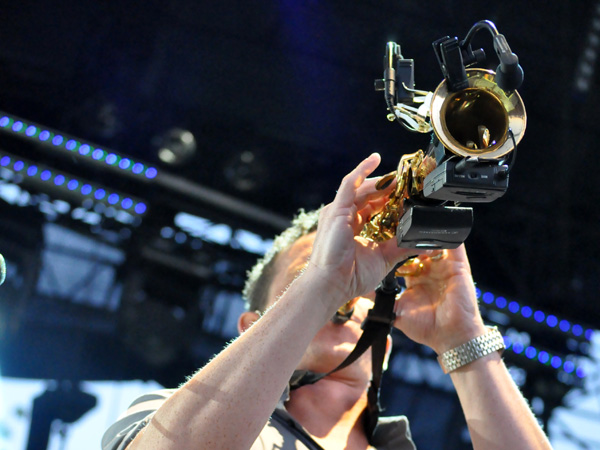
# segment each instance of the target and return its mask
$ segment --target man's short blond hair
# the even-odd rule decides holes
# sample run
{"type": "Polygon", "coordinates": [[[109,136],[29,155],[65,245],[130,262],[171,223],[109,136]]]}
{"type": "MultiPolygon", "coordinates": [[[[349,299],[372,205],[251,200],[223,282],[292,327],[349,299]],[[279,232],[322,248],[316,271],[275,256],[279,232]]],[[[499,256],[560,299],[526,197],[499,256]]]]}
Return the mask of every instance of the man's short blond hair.
{"type": "Polygon", "coordinates": [[[247,273],[247,277],[244,288],[242,292],[248,310],[261,313],[265,311],[269,302],[268,293],[275,274],[275,265],[277,256],[292,246],[301,237],[309,234],[317,229],[319,213],[321,208],[306,213],[302,208],[293,219],[290,226],[279,235],[275,237],[272,247],[267,252],[247,273]]]}

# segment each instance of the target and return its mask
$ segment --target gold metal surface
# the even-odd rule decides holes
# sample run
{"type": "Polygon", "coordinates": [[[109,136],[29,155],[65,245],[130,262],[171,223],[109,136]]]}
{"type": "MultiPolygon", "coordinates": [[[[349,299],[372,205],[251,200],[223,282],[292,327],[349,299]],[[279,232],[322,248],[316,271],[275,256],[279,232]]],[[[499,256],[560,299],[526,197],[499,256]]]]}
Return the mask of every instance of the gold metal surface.
{"type": "Polygon", "coordinates": [[[513,140],[509,137],[508,130],[512,131],[516,145],[520,142],[524,134],[526,126],[526,115],[523,102],[516,90],[508,94],[495,83],[495,72],[482,69],[467,69],[468,88],[457,92],[449,92],[445,79],[437,88],[432,98],[430,117],[433,129],[440,142],[451,152],[464,157],[478,156],[488,159],[499,159],[514,149],[513,140]]]}
{"type": "MultiPolygon", "coordinates": [[[[455,92],[449,92],[445,79],[433,94],[422,97],[419,101],[423,103],[419,110],[419,122],[414,122],[410,129],[414,131],[427,132],[432,130],[445,148],[452,153],[465,157],[480,157],[484,159],[499,159],[511,152],[523,137],[526,126],[526,115],[523,101],[516,91],[507,93],[495,83],[495,72],[482,69],[467,69],[468,88],[455,92]],[[430,120],[430,124],[424,125],[426,119],[430,120]],[[429,106],[427,112],[422,109],[429,106]],[[514,137],[510,137],[509,129],[514,137]]],[[[361,232],[362,236],[377,243],[395,237],[398,224],[405,211],[405,200],[422,195],[424,180],[437,166],[435,155],[418,150],[414,153],[401,156],[397,170],[382,177],[376,185],[377,189],[385,189],[395,178],[396,186],[384,208],[370,219],[361,232]]],[[[405,126],[413,116],[404,114],[405,105],[396,105],[394,112],[387,117],[392,121],[396,115],[404,117],[405,126]]]]}

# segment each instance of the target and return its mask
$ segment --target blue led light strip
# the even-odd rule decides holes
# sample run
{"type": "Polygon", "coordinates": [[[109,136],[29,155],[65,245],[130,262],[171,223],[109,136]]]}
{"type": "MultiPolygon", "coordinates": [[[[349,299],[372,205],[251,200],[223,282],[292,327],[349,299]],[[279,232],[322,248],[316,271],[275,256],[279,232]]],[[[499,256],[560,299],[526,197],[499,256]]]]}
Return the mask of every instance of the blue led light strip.
{"type": "Polygon", "coordinates": [[[504,336],[504,340],[506,348],[516,354],[523,355],[532,361],[536,361],[542,365],[550,367],[568,374],[573,374],[579,378],[584,378],[586,374],[583,368],[575,363],[572,358],[557,355],[530,345],[526,346],[519,342],[513,342],[509,336],[504,336]]]}
{"type": "Polygon", "coordinates": [[[528,306],[519,303],[515,301],[509,301],[500,296],[496,296],[490,292],[482,292],[478,287],[476,290],[477,298],[481,300],[483,304],[493,306],[495,309],[515,315],[519,315],[525,318],[546,326],[555,330],[559,330],[566,334],[574,336],[581,339],[582,337],[589,341],[591,340],[594,332],[592,329],[585,329],[579,324],[574,324],[564,319],[560,319],[551,314],[548,314],[540,310],[535,310],[528,306]]]}
{"type": "Polygon", "coordinates": [[[0,169],[8,170],[15,174],[19,174],[25,179],[29,179],[46,183],[54,189],[61,189],[66,193],[73,194],[84,199],[88,198],[114,208],[123,210],[129,213],[137,216],[141,216],[145,214],[147,207],[145,203],[139,200],[107,188],[50,168],[31,162],[19,157],[14,156],[0,150],[0,169]]]}
{"type": "Polygon", "coordinates": [[[92,144],[58,132],[49,128],[28,122],[0,111],[0,130],[49,147],[69,152],[91,162],[103,163],[116,170],[147,180],[154,179],[158,174],[157,169],[143,163],[121,155],[113,151],[103,149],[92,144]]]}

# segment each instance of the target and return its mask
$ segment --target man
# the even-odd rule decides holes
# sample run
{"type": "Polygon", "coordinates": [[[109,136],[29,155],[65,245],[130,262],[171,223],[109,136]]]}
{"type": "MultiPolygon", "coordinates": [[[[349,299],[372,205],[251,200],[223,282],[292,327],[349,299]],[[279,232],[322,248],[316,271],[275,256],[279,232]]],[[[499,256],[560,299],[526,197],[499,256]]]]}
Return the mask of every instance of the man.
{"type": "MultiPolygon", "coordinates": [[[[317,232],[289,238],[294,243],[278,252],[266,266],[268,286],[250,286],[245,293],[251,297],[262,289],[268,308],[260,315],[252,310],[243,314],[239,322],[240,336],[182,386],[168,395],[156,394],[134,403],[123,419],[108,430],[103,440],[104,449],[247,449],[251,448],[406,449],[414,448],[404,418],[386,422],[369,439],[363,423],[367,401],[366,392],[371,376],[370,353],[366,353],[353,364],[313,384],[294,390],[280,402],[295,369],[306,369],[316,372],[327,372],[336,367],[351,352],[361,333],[360,325],[372,303],[369,297],[377,284],[403,259],[414,254],[414,250],[398,248],[394,240],[374,244],[358,236],[368,218],[384,206],[389,191],[375,190],[376,179],[367,178],[380,163],[379,155],[373,154],[358,165],[342,182],[333,202],[321,209],[317,232]],[[339,307],[353,298],[355,311],[350,320],[340,325],[329,321],[339,307]]],[[[477,306],[475,291],[465,250],[461,248],[446,252],[423,252],[424,269],[421,275],[407,278],[407,289],[395,303],[396,317],[394,325],[415,341],[429,346],[440,355],[450,350],[488,335],[477,306]]],[[[477,355],[450,373],[464,412],[474,447],[478,449],[550,449],[549,443],[505,367],[497,351],[477,355]]]]}

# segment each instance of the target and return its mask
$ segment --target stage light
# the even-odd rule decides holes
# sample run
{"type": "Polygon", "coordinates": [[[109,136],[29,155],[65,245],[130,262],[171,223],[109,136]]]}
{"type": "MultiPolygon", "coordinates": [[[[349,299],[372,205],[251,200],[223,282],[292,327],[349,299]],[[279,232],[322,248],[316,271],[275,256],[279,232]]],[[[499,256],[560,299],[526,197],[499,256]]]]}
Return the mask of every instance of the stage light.
{"type": "Polygon", "coordinates": [[[497,297],[496,300],[496,306],[501,309],[505,308],[507,305],[507,301],[505,298],[501,297],[497,297]]]}
{"type": "Polygon", "coordinates": [[[520,307],[518,303],[514,301],[511,301],[508,305],[508,309],[511,313],[515,314],[519,312],[520,307]]]}
{"type": "Polygon", "coordinates": [[[537,350],[532,346],[528,346],[525,351],[525,355],[530,359],[534,359],[537,354],[537,350]]]}
{"type": "MultiPolygon", "coordinates": [[[[81,184],[80,193],[84,198],[92,194],[96,200],[100,200],[112,205],[118,205],[122,197],[121,206],[125,209],[133,208],[137,214],[141,215],[146,212],[147,206],[143,203],[107,189],[87,183],[82,183],[73,176],[43,168],[40,168],[35,164],[23,159],[15,159],[0,150],[0,166],[5,167],[8,172],[2,175],[5,179],[12,180],[10,173],[23,173],[24,180],[30,179],[45,182],[52,180],[53,189],[64,189],[70,192],[71,199],[73,194],[81,184]]],[[[132,219],[129,218],[127,212],[123,211],[124,216],[116,214],[120,221],[124,223],[132,223],[132,219]]],[[[90,199],[83,199],[84,206],[88,200],[93,202],[87,205],[88,209],[94,207],[94,202],[90,199]]]]}
{"type": "Polygon", "coordinates": [[[552,367],[556,369],[560,368],[562,364],[562,360],[561,358],[557,356],[553,356],[551,359],[550,363],[552,367]]]}
{"type": "Polygon", "coordinates": [[[152,140],[152,144],[158,149],[158,156],[160,160],[167,164],[177,166],[187,162],[192,159],[195,154],[197,146],[194,135],[190,131],[178,128],[173,128],[162,135],[156,137],[152,140]]]}
{"type": "MultiPolygon", "coordinates": [[[[147,166],[139,162],[135,162],[128,158],[122,156],[115,152],[106,151],[72,137],[46,129],[19,119],[8,114],[4,114],[0,112],[0,130],[14,134],[26,139],[34,140],[39,143],[52,144],[50,148],[59,149],[63,149],[70,152],[76,151],[82,156],[90,157],[96,161],[104,161],[108,164],[119,169],[130,172],[136,175],[144,175],[145,178],[152,179],[158,176],[158,172],[156,168],[147,166]]],[[[184,141],[187,139],[184,135],[184,141]]]]}
{"type": "Polygon", "coordinates": [[[559,329],[564,332],[568,332],[569,331],[571,326],[569,322],[568,321],[563,319],[563,320],[560,321],[559,325],[559,329]]]}
{"type": "Polygon", "coordinates": [[[108,165],[112,165],[116,163],[118,158],[116,157],[118,156],[113,153],[107,155],[105,161],[108,165]]]}

